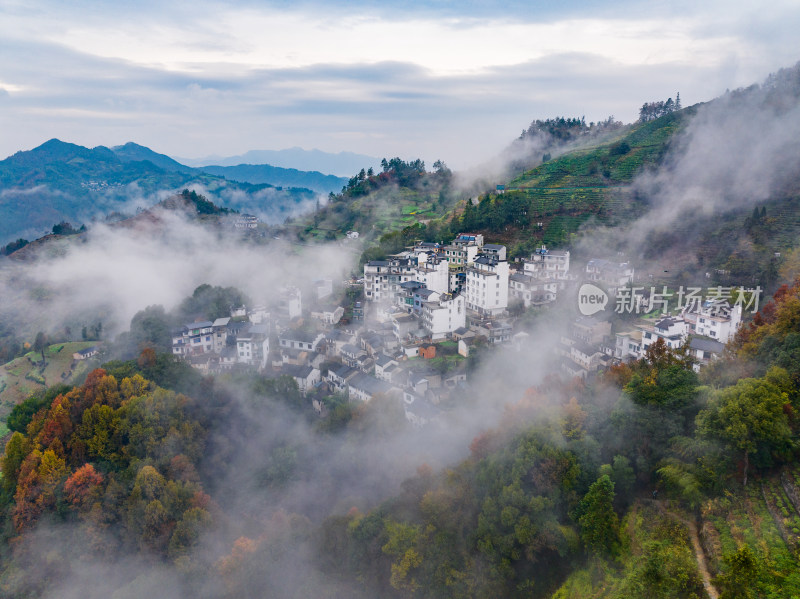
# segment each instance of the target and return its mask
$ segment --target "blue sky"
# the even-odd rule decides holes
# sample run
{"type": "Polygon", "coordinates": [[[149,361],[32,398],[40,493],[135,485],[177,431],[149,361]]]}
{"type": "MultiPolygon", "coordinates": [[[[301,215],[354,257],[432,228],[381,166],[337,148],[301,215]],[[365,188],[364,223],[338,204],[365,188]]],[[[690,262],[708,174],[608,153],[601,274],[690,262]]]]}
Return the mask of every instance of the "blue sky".
{"type": "Polygon", "coordinates": [[[478,163],[497,153],[534,119],[562,115],[598,120],[613,114],[624,122],[634,120],[641,103],[681,94],[684,105],[707,100],[729,89],[760,81],[770,72],[800,60],[796,34],[800,25],[800,3],[779,0],[768,4],[752,2],[450,2],[177,2],[62,2],[0,0],[0,156],[31,148],[53,137],[85,145],[117,145],[131,140],[167,154],[187,157],[240,154],[253,149],[277,149],[294,146],[407,158],[442,159],[458,169],[478,163]]]}

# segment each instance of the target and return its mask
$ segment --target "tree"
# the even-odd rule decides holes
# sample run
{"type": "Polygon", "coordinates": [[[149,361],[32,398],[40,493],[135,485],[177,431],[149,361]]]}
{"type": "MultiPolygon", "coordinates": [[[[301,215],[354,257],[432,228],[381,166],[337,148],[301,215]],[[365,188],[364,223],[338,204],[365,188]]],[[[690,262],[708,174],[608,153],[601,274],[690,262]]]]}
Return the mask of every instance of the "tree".
{"type": "Polygon", "coordinates": [[[762,566],[758,558],[749,545],[745,544],[734,553],[726,555],[723,559],[727,567],[726,571],[717,578],[717,583],[721,591],[719,599],[749,599],[763,596],[759,591],[762,566]]]}
{"type": "Polygon", "coordinates": [[[39,331],[36,335],[33,347],[34,351],[41,352],[42,362],[43,366],[45,363],[45,357],[44,350],[48,345],[48,341],[47,337],[44,332],[39,331]]]}
{"type": "Polygon", "coordinates": [[[608,475],[604,474],[593,483],[576,510],[577,521],[581,529],[581,537],[585,545],[591,550],[611,556],[616,555],[619,550],[619,521],[613,507],[614,497],[614,483],[608,475]]]}
{"type": "Polygon", "coordinates": [[[770,452],[789,452],[792,446],[792,433],[786,408],[789,403],[787,388],[791,383],[785,370],[773,366],[764,378],[742,379],[733,386],[722,389],[714,393],[706,409],[699,412],[696,422],[701,435],[719,440],[742,453],[743,463],[742,484],[746,487],[750,457],[763,449],[761,455],[766,454],[768,458],[770,452]]]}

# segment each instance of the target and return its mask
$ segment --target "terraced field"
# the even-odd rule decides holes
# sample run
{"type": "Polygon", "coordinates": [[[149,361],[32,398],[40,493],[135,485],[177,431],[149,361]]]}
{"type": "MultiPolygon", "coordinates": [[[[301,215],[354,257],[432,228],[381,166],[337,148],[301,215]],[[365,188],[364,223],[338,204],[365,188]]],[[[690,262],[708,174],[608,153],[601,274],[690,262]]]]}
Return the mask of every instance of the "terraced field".
{"type": "Polygon", "coordinates": [[[13,407],[35,392],[62,382],[70,384],[81,379],[89,370],[96,361],[91,360],[73,361],[73,353],[92,346],[97,342],[69,342],[50,345],[45,351],[46,365],[41,367],[41,353],[32,351],[0,367],[0,420],[3,424],[0,428],[0,439],[8,432],[5,428],[5,420],[13,407]]]}

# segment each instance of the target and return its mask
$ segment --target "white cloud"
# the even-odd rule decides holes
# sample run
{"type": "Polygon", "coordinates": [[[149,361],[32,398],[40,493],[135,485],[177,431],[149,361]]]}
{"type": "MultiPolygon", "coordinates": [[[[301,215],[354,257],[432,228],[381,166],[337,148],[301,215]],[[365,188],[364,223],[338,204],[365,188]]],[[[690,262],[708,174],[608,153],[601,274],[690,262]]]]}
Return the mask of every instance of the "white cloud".
{"type": "Polygon", "coordinates": [[[297,146],[445,160],[456,168],[479,162],[498,151],[533,119],[565,114],[596,120],[612,114],[630,121],[643,101],[667,98],[679,90],[686,104],[710,99],[725,90],[761,80],[768,72],[795,62],[790,42],[800,11],[796,3],[775,3],[767,13],[739,3],[672,4],[648,10],[618,2],[600,10],[573,6],[543,15],[529,7],[478,9],[409,6],[391,13],[363,6],[302,5],[289,8],[243,2],[223,5],[216,2],[114,5],[90,1],[68,6],[46,2],[0,6],[0,73],[8,94],[0,120],[0,154],[10,154],[56,136],[87,145],[111,145],[133,140],[174,155],[240,154],[248,150],[297,146]]]}

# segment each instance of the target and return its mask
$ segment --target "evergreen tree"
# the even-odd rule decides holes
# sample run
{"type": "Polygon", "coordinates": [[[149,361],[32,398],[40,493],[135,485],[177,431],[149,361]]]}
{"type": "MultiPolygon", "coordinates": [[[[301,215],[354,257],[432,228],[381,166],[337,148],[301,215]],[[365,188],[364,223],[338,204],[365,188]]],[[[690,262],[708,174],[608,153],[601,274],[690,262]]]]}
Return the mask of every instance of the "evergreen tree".
{"type": "Polygon", "coordinates": [[[619,549],[619,521],[613,507],[614,497],[614,483],[608,474],[604,474],[593,484],[578,506],[576,519],[581,529],[581,538],[588,549],[607,555],[615,555],[619,549]]]}

